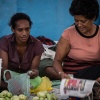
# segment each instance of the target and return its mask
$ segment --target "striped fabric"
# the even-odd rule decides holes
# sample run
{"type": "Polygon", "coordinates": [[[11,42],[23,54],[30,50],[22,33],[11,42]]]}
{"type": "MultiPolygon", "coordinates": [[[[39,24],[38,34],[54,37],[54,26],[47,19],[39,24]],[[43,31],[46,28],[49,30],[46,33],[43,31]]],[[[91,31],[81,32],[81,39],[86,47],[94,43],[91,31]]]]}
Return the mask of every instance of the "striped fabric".
{"type": "Polygon", "coordinates": [[[91,61],[85,62],[87,61],[81,61],[75,60],[69,57],[66,57],[64,60],[63,65],[63,69],[65,73],[69,74],[73,74],[80,70],[82,70],[82,69],[90,67],[97,64],[100,64],[100,62],[98,61],[91,61]]]}

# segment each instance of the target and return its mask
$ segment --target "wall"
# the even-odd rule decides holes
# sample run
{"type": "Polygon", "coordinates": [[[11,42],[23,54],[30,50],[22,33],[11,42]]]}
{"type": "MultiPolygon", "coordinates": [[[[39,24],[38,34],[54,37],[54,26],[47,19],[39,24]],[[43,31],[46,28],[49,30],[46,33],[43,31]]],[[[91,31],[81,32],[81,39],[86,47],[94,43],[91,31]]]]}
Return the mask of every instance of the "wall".
{"type": "MultiPolygon", "coordinates": [[[[74,22],[73,18],[69,13],[69,7],[72,0],[0,0],[0,37],[11,33],[10,27],[8,25],[10,18],[14,13],[19,12],[23,12],[29,15],[33,23],[31,31],[31,35],[35,36],[36,37],[40,35],[46,36],[47,37],[53,40],[58,40],[60,37],[64,29],[73,24],[74,22]]],[[[96,22],[96,24],[100,24],[100,17],[96,22]]],[[[99,0],[99,4],[100,2],[100,0],[99,0]]]]}

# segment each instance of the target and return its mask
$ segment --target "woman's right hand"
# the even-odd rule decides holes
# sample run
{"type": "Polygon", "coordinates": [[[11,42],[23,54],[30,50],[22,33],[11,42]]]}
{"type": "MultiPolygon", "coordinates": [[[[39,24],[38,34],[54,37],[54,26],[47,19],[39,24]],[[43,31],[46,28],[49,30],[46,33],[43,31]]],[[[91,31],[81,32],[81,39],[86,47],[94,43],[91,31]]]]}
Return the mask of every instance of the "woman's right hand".
{"type": "Polygon", "coordinates": [[[33,69],[27,72],[31,79],[32,79],[38,76],[39,75],[39,71],[37,69],[33,69]]]}
{"type": "Polygon", "coordinates": [[[95,80],[100,83],[100,77],[95,80]]]}

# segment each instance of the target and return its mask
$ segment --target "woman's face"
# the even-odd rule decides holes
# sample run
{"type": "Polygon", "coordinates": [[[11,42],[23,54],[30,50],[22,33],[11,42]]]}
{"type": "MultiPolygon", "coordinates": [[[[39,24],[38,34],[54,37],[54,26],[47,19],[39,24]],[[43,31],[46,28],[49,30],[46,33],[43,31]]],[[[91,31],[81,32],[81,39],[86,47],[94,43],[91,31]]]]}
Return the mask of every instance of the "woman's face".
{"type": "Polygon", "coordinates": [[[30,28],[29,21],[25,20],[19,20],[16,22],[16,26],[15,29],[12,29],[13,33],[14,32],[16,37],[16,41],[20,43],[26,43],[29,37],[30,33],[30,28]]]}
{"type": "Polygon", "coordinates": [[[76,15],[74,16],[75,24],[78,28],[81,33],[86,34],[86,35],[90,33],[93,25],[94,19],[90,20],[81,15],[76,15]]]}

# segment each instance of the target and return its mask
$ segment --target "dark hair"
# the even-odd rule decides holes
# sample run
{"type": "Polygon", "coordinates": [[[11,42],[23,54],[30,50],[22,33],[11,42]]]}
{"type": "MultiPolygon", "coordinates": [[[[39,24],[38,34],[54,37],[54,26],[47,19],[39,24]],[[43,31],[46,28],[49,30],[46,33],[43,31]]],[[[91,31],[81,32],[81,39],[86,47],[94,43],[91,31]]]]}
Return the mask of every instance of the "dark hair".
{"type": "Polygon", "coordinates": [[[32,22],[30,18],[27,14],[23,13],[17,13],[15,14],[11,17],[10,23],[9,21],[9,26],[10,26],[14,29],[16,26],[16,22],[19,20],[25,19],[25,20],[29,21],[30,26],[31,28],[32,22]]]}
{"type": "Polygon", "coordinates": [[[85,17],[86,17],[86,18],[91,20],[91,19],[95,18],[95,20],[98,18],[99,14],[99,5],[97,0],[73,0],[71,4],[71,8],[70,6],[69,11],[72,16],[77,15],[81,15],[85,17]]]}

